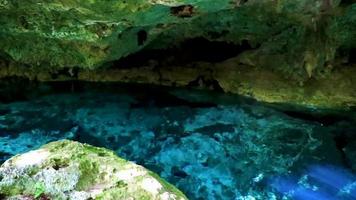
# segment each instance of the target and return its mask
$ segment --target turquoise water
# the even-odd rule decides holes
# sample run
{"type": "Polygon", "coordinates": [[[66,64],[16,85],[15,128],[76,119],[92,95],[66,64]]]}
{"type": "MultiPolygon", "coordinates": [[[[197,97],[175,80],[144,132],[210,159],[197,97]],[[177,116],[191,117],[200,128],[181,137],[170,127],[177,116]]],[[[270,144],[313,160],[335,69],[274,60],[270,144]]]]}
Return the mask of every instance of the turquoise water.
{"type": "Polygon", "coordinates": [[[182,190],[191,199],[223,200],[276,199],[356,199],[356,123],[355,112],[324,111],[309,109],[299,110],[286,107],[262,104],[249,99],[221,93],[131,85],[75,83],[59,83],[48,85],[35,85],[24,83],[11,83],[0,88],[0,163],[16,154],[35,149],[48,142],[63,139],[70,139],[112,149],[120,156],[144,166],[153,171],[182,190]]]}

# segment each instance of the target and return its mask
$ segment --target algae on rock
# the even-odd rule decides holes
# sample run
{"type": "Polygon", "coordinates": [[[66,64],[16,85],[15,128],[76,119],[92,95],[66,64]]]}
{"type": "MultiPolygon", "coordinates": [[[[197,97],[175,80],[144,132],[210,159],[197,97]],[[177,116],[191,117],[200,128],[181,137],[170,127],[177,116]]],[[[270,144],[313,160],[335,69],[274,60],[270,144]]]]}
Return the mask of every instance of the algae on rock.
{"type": "Polygon", "coordinates": [[[142,0],[120,1],[113,0],[105,1],[74,1],[68,0],[57,2],[45,2],[37,0],[25,0],[21,1],[7,0],[0,2],[0,55],[3,59],[14,61],[34,67],[56,69],[66,67],[76,67],[90,69],[97,68],[108,62],[116,60],[136,52],[147,49],[164,49],[174,46],[187,39],[201,37],[214,41],[223,41],[238,44],[245,40],[256,49],[242,53],[240,61],[261,67],[273,68],[283,72],[288,76],[301,79],[305,79],[316,74],[320,73],[333,66],[338,49],[349,49],[356,46],[354,38],[356,31],[353,25],[355,21],[355,5],[348,4],[340,4],[340,0],[258,0],[240,1],[222,0],[218,1],[212,0],[201,1],[183,0],[146,1],[142,0]]]}
{"type": "Polygon", "coordinates": [[[65,0],[58,2],[53,2],[34,0],[2,0],[0,6],[0,78],[17,76],[40,81],[65,81],[70,80],[93,81],[112,81],[177,86],[188,86],[196,82],[213,82],[221,90],[255,98],[262,101],[276,103],[289,103],[301,105],[321,107],[352,107],[356,105],[355,86],[355,66],[356,32],[356,4],[352,1],[330,0],[253,0],[246,1],[217,0],[136,0],[124,1],[110,0],[104,1],[65,0]],[[184,52],[183,43],[196,38],[202,38],[209,42],[220,42],[236,46],[240,50],[219,63],[203,60],[199,63],[193,62],[182,65],[178,62],[161,62],[150,57],[149,51],[177,48],[184,52]],[[146,63],[135,67],[129,62],[120,65],[116,63],[137,53],[148,53],[146,63]]]}
{"type": "Polygon", "coordinates": [[[98,199],[108,200],[125,199],[133,199],[182,200],[187,199],[183,193],[153,173],[140,166],[125,160],[118,157],[111,151],[72,141],[64,140],[48,144],[37,150],[13,157],[4,163],[0,168],[0,197],[7,199],[17,199],[36,198],[41,197],[45,199],[71,199],[75,200],[98,199]]]}

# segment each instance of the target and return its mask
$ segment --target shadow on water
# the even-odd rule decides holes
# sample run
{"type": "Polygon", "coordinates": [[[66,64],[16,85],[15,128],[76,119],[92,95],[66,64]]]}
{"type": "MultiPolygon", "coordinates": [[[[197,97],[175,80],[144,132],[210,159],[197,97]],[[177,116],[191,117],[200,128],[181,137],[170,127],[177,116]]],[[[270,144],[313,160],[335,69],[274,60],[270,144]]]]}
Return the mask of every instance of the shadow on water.
{"type": "Polygon", "coordinates": [[[34,149],[48,142],[63,139],[70,139],[112,149],[121,157],[138,163],[157,173],[183,191],[191,199],[225,200],[242,199],[355,199],[356,145],[356,120],[354,111],[322,110],[299,108],[283,105],[275,105],[263,104],[247,98],[213,91],[191,90],[144,85],[107,83],[61,82],[42,84],[16,80],[0,81],[0,163],[14,155],[34,149]]]}

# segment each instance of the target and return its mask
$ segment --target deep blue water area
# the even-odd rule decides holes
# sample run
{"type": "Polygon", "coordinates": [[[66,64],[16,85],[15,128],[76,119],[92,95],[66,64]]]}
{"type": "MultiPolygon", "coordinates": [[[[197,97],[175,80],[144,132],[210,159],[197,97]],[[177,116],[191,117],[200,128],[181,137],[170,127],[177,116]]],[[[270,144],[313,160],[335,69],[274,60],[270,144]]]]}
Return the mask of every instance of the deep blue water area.
{"type": "Polygon", "coordinates": [[[69,82],[65,83],[39,84],[18,82],[12,82],[0,86],[0,163],[14,155],[35,149],[48,142],[63,139],[70,139],[108,148],[116,152],[119,156],[139,164],[155,172],[184,192],[190,199],[219,200],[288,199],[356,199],[356,120],[354,111],[342,111],[318,110],[310,108],[294,108],[287,106],[262,104],[252,100],[233,95],[205,91],[156,87],[150,86],[69,82]]]}

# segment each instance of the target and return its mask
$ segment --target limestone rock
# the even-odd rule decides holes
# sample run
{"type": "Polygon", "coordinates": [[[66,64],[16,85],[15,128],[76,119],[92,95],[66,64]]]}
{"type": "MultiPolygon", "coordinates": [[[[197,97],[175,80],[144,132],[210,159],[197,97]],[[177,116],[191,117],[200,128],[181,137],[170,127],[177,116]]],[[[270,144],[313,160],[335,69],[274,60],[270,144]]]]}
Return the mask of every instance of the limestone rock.
{"type": "Polygon", "coordinates": [[[146,199],[169,200],[182,200],[187,199],[180,191],[160,178],[155,174],[138,165],[117,157],[113,152],[105,149],[67,140],[63,140],[47,144],[41,148],[24,154],[15,156],[4,163],[0,168],[0,197],[7,199],[19,199],[17,200],[41,198],[42,199],[71,199],[75,200],[98,199],[108,200],[125,199],[146,199]]]}
{"type": "Polygon", "coordinates": [[[196,82],[204,89],[204,82],[209,82],[207,89],[217,86],[221,90],[255,98],[262,101],[273,103],[288,103],[316,107],[352,107],[356,106],[355,79],[356,19],[356,5],[353,1],[331,0],[219,0],[152,0],[108,1],[65,0],[54,2],[35,0],[0,0],[0,79],[17,76],[40,81],[64,81],[71,80],[94,81],[112,81],[177,86],[186,86],[196,82]],[[163,56],[166,60],[160,61],[148,56],[147,62],[133,67],[131,61],[119,66],[116,62],[138,53],[175,48],[182,50],[182,42],[202,38],[210,42],[221,42],[234,45],[241,49],[229,58],[218,63],[202,60],[203,63],[188,63],[184,65],[168,62],[169,58],[163,56]]]}
{"type": "Polygon", "coordinates": [[[64,67],[95,68],[99,67],[103,64],[142,50],[151,49],[164,49],[178,44],[182,41],[191,38],[202,37],[212,41],[222,41],[237,44],[247,40],[253,50],[242,55],[241,61],[246,61],[245,57],[250,57],[248,64],[277,69],[295,77],[309,78],[311,72],[317,74],[324,69],[326,65],[332,63],[337,56],[337,51],[342,49],[346,52],[356,46],[354,39],[356,34],[355,25],[355,5],[350,2],[335,0],[251,0],[247,1],[215,0],[198,1],[186,0],[137,0],[123,1],[111,0],[105,1],[65,0],[57,2],[45,2],[38,0],[0,0],[0,58],[13,61],[35,67],[55,69],[64,67]],[[308,51],[313,59],[311,63],[307,60],[303,62],[305,55],[308,51]]]}

